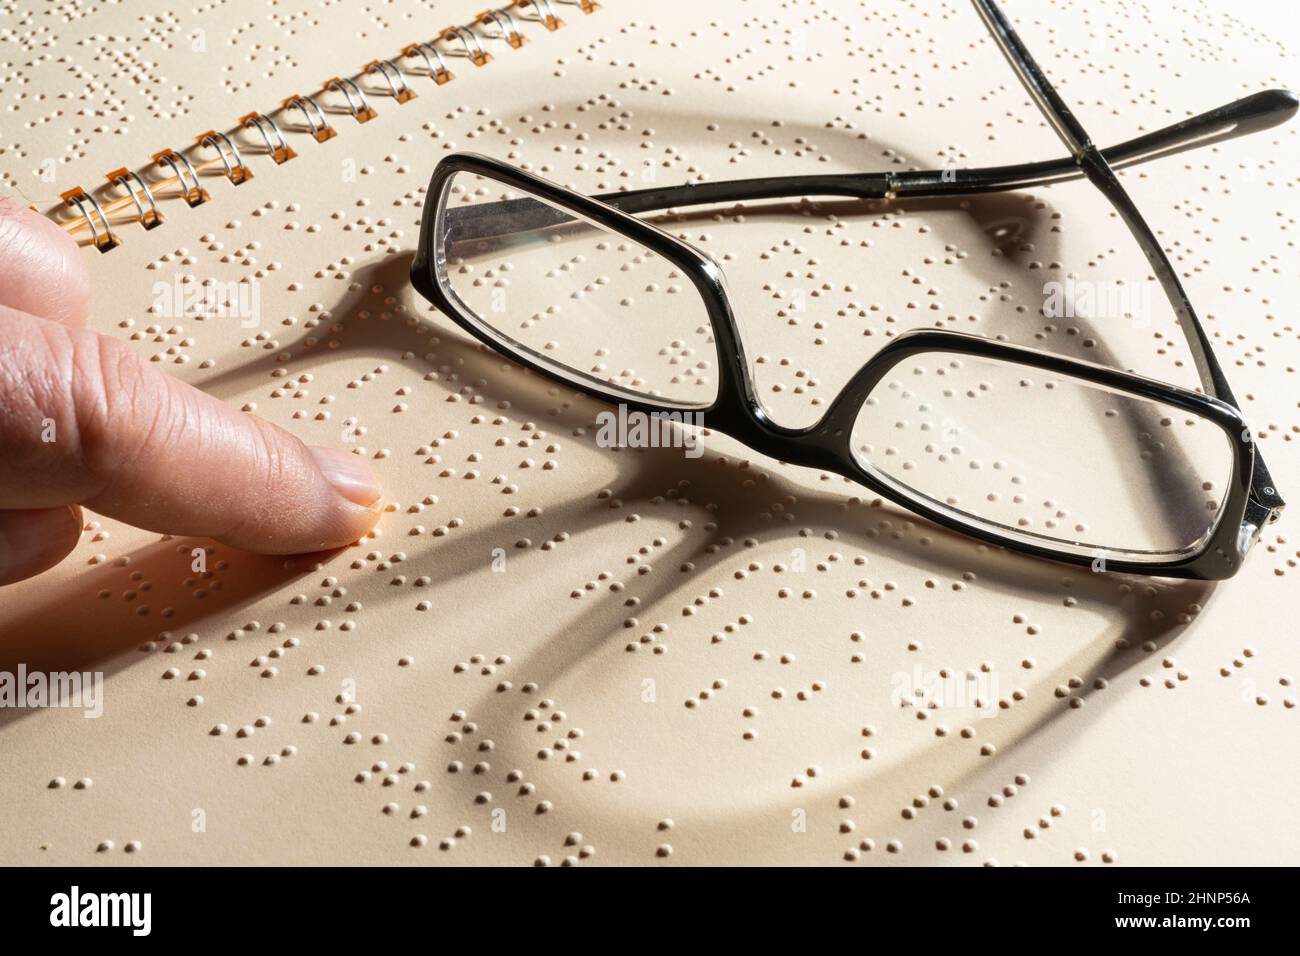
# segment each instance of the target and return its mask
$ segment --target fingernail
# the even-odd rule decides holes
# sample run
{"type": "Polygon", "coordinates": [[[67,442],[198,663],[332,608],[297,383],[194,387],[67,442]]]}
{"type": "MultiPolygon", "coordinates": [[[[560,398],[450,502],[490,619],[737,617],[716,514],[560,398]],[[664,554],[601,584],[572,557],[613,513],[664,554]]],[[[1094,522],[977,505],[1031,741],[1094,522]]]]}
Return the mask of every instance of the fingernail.
{"type": "Polygon", "coordinates": [[[380,489],[375,474],[365,460],[354,454],[326,447],[312,446],[308,448],[322,473],[343,496],[357,505],[368,506],[374,504],[380,496],[380,489]]]}

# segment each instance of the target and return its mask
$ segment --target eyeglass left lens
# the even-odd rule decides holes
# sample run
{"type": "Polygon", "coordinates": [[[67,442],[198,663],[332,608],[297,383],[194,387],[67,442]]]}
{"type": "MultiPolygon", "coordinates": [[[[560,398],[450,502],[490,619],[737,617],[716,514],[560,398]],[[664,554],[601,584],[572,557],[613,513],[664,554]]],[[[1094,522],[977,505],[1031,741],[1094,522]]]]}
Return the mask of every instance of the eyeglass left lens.
{"type": "Polygon", "coordinates": [[[708,406],[717,394],[717,356],[711,325],[703,298],[692,281],[666,259],[626,237],[581,218],[556,205],[477,174],[458,172],[448,180],[438,209],[436,263],[438,283],[463,314],[507,348],[544,365],[584,388],[611,397],[627,396],[685,408],[708,406]]]}

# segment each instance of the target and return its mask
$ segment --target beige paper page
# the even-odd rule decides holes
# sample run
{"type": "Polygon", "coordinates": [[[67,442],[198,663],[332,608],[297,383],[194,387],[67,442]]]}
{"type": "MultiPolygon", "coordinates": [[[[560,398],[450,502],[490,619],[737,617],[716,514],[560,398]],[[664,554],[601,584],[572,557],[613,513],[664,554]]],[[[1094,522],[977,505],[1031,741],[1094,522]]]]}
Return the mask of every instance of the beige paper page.
{"type": "MultiPolygon", "coordinates": [[[[443,43],[455,80],[439,86],[400,50],[478,14],[474,3],[397,1],[372,11],[357,6],[124,4],[0,14],[0,185],[66,221],[57,196],[78,184],[107,201],[104,173],[123,165],[157,178],[148,157],[299,94],[315,94],[338,136],[317,144],[298,113],[273,112],[297,158],[276,166],[252,129],[233,136],[255,177],[234,187],[209,147],[191,151],[211,200],[191,209],[169,188],[157,197],[165,222],[145,232],[128,204],[114,213],[117,249],[85,252],[95,278],[95,325],[179,377],[319,444],[352,449],[378,470],[388,509],[372,536],[323,560],[256,557],[204,541],[159,537],[90,514],[81,545],[57,570],[0,592],[0,669],[103,671],[102,717],[72,709],[0,710],[0,863],[88,864],[1146,864],[1295,862],[1300,788],[1296,560],[1288,518],[1266,530],[1238,576],[1217,586],[1099,574],[997,552],[900,511],[838,477],[785,466],[708,432],[702,450],[600,448],[593,423],[603,406],[483,348],[411,290],[408,274],[429,173],[450,152],[485,152],[587,193],[722,178],[1016,163],[1063,153],[969,6],[751,2],[559,5],[565,25],[551,33],[515,10],[526,45],[484,40],[492,61],[478,69],[443,43]],[[359,80],[377,116],[360,125],[322,82],[384,56],[401,65],[417,97],[399,105],[377,73],[359,80]],[[988,699],[901,707],[918,683],[971,672],[988,699]],[[191,315],[168,295],[186,282],[241,283],[216,315],[191,315]]],[[[692,212],[663,223],[721,263],[766,405],[784,425],[812,423],[851,375],[894,334],[926,326],[989,335],[1195,387],[1189,352],[1157,291],[1129,316],[1042,314],[1048,281],[1150,287],[1142,255],[1092,187],[1076,183],[955,201],[758,203],[692,212]]],[[[1295,124],[1127,169],[1122,175],[1186,281],[1283,494],[1300,495],[1297,473],[1295,124]]],[[[1108,145],[1262,89],[1296,84],[1296,29],[1267,5],[1215,2],[1135,20],[1123,4],[1050,5],[1017,1],[1007,11],[1099,143],[1108,145]]],[[[1024,428],[1062,429],[1027,403],[1024,428]]]]}

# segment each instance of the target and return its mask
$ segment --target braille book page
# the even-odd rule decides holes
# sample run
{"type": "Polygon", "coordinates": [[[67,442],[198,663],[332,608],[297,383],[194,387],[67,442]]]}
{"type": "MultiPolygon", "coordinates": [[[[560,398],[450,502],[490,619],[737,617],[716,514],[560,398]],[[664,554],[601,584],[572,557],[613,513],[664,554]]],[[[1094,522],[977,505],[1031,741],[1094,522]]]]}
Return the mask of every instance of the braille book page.
{"type": "MultiPolygon", "coordinates": [[[[488,350],[412,290],[409,277],[429,177],[440,158],[464,150],[498,158],[586,194],[759,176],[981,167],[1063,157],[1062,148],[968,3],[714,2],[554,4],[564,24],[548,31],[531,4],[510,8],[523,44],[500,22],[474,25],[487,62],[456,36],[435,44],[446,64],[412,46],[479,15],[475,3],[208,5],[128,1],[0,13],[0,187],[63,222],[82,244],[94,278],[94,325],[170,373],[313,443],[353,451],[377,470],[387,510],[371,535],[340,552],[284,559],[137,530],[88,512],[81,545],[55,570],[0,592],[0,672],[103,674],[87,707],[0,708],[0,864],[118,864],[1281,864],[1300,851],[1298,557],[1290,514],[1265,530],[1236,577],[1216,584],[1145,578],[1015,556],[923,520],[836,475],[779,463],[691,419],[638,448],[601,414],[619,411],[488,350]],[[106,209],[116,246],[99,253],[80,213],[59,198],[79,186],[106,209]],[[208,200],[191,207],[154,153],[183,152],[208,200]],[[130,183],[104,177],[122,166],[155,183],[160,224],[147,230],[130,183]],[[252,176],[236,186],[228,174],[210,131],[226,131],[252,176]]],[[[661,213],[648,218],[712,257],[723,271],[763,405],[777,423],[813,424],[853,374],[894,336],[923,327],[973,333],[1197,387],[1191,353],[1134,240],[1094,187],[1080,181],[959,199],[758,201],[661,213]]],[[[1300,498],[1295,175],[1300,149],[1294,122],[1128,167],[1120,174],[1183,278],[1283,495],[1300,498]]],[[[1101,147],[1296,79],[1297,27],[1262,3],[1158,7],[1141,19],[1120,2],[1043,5],[1014,0],[1006,12],[1101,147]]],[[[708,392],[718,356],[690,284],[636,246],[582,236],[552,244],[513,244],[450,266],[463,298],[538,353],[627,386],[708,392]]],[[[977,387],[945,390],[932,366],[863,412],[861,445],[918,456],[955,420],[983,410],[989,425],[936,480],[961,472],[998,522],[1080,536],[1134,533],[1147,480],[1141,453],[1098,442],[1091,476],[1076,485],[999,485],[998,455],[1073,447],[1091,399],[980,373],[977,387]]],[[[1205,478],[1175,525],[1139,529],[1153,535],[1200,534],[1224,481],[1205,478]]],[[[452,206],[501,192],[467,179],[452,206]]]]}

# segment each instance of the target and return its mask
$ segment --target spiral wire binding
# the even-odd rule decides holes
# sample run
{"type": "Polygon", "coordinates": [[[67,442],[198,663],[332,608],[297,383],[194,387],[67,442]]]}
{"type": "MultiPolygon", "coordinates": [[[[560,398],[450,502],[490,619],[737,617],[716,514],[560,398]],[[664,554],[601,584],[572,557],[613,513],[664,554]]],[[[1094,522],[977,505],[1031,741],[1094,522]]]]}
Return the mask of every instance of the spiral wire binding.
{"type": "MultiPolygon", "coordinates": [[[[407,77],[428,76],[438,87],[456,79],[447,59],[461,57],[479,68],[494,59],[484,46],[485,41],[498,41],[516,50],[528,42],[518,24],[537,23],[554,32],[565,24],[556,11],[557,4],[576,7],[587,15],[600,7],[594,0],[515,0],[506,6],[483,11],[469,24],[448,26],[431,41],[414,42],[403,47],[399,57],[372,59],[357,75],[330,77],[315,95],[292,94],[270,113],[253,112],[240,117],[234,130],[257,130],[267,154],[277,166],[297,157],[272,113],[289,117],[301,112],[306,132],[319,144],[339,135],[314,97],[331,91],[343,94],[350,114],[361,124],[378,115],[357,80],[381,74],[393,101],[403,105],[418,96],[407,77]],[[408,65],[404,71],[397,61],[422,61],[424,70],[408,65]]],[[[237,187],[255,176],[231,135],[214,129],[196,135],[194,149],[213,150],[216,156],[193,163],[184,153],[168,148],[152,155],[153,165],[171,173],[149,181],[138,172],[124,167],[108,172],[103,205],[80,185],[60,194],[64,204],[80,214],[60,224],[68,233],[89,229],[91,243],[102,253],[123,244],[110,225],[109,217],[120,210],[135,207],[135,221],[149,231],[165,221],[158,204],[159,194],[175,188],[190,207],[201,205],[211,197],[200,181],[200,174],[220,166],[228,180],[237,187]]]]}
{"type": "Polygon", "coordinates": [[[189,206],[195,207],[207,201],[211,197],[202,186],[197,172],[189,159],[182,154],[169,148],[153,154],[152,158],[159,167],[167,167],[171,169],[182,190],[185,200],[189,206]],[[182,164],[188,172],[193,185],[187,185],[181,170],[182,164]]]}
{"type": "Polygon", "coordinates": [[[448,41],[453,37],[461,40],[465,48],[465,56],[477,67],[482,67],[493,58],[484,50],[477,36],[471,26],[454,26],[446,28],[438,38],[443,41],[448,41]]]}
{"type": "Polygon", "coordinates": [[[389,59],[380,59],[372,61],[365,69],[364,74],[381,73],[387,81],[394,98],[399,104],[403,104],[416,97],[415,91],[410,88],[401,69],[389,59]]]}
{"type": "Polygon", "coordinates": [[[530,6],[536,16],[530,18],[521,12],[521,19],[543,23],[549,31],[554,31],[564,24],[556,13],[550,0],[516,0],[512,6],[523,10],[530,6]]]}
{"type": "Polygon", "coordinates": [[[501,32],[498,36],[506,40],[512,48],[517,49],[526,42],[526,38],[519,33],[514,20],[507,10],[487,10],[480,14],[476,22],[485,26],[493,23],[501,32]]]}
{"type": "Polygon", "coordinates": [[[163,218],[150,188],[136,172],[124,167],[106,174],[106,178],[111,185],[119,185],[125,189],[133,201],[136,208],[139,220],[147,231],[161,224],[163,218]],[[150,208],[146,210],[138,197],[141,193],[145,196],[150,208]]]}
{"type": "Polygon", "coordinates": [[[237,147],[225,133],[211,130],[199,135],[196,140],[200,145],[209,146],[217,150],[226,172],[227,176],[234,185],[239,185],[254,177],[252,171],[245,163],[237,147]],[[226,150],[221,147],[223,142],[234,157],[237,165],[232,165],[227,157],[226,150]]]}
{"type": "Polygon", "coordinates": [[[312,97],[295,94],[283,100],[281,108],[286,111],[295,108],[302,112],[310,129],[311,134],[319,144],[337,135],[337,131],[330,126],[322,110],[312,97]]]}
{"type": "Polygon", "coordinates": [[[432,77],[439,86],[454,79],[454,74],[448,69],[444,58],[437,48],[428,43],[421,42],[409,45],[403,49],[402,54],[404,58],[412,58],[417,55],[422,57],[428,70],[428,75],[432,77]],[[438,66],[434,67],[430,59],[429,53],[437,60],[438,66]]]}
{"type": "Polygon", "coordinates": [[[77,186],[60,194],[65,203],[76,208],[80,211],[91,231],[92,244],[102,253],[108,251],[120,244],[113,234],[104,211],[96,199],[81,187],[77,186]],[[95,221],[86,207],[86,202],[92,206],[100,221],[104,230],[102,234],[96,226],[95,221]]]}
{"type": "Polygon", "coordinates": [[[364,123],[376,117],[377,113],[369,104],[364,93],[355,81],[349,78],[333,77],[322,86],[326,90],[337,90],[345,95],[349,109],[356,120],[360,123],[364,123]],[[356,98],[352,97],[355,92],[356,98]]]}
{"type": "Polygon", "coordinates": [[[266,144],[268,153],[277,165],[282,164],[297,155],[287,144],[282,133],[274,120],[264,114],[253,112],[240,118],[241,127],[251,127],[257,129],[261,134],[266,144]],[[267,130],[268,125],[275,134],[277,142],[273,142],[267,130]]]}

